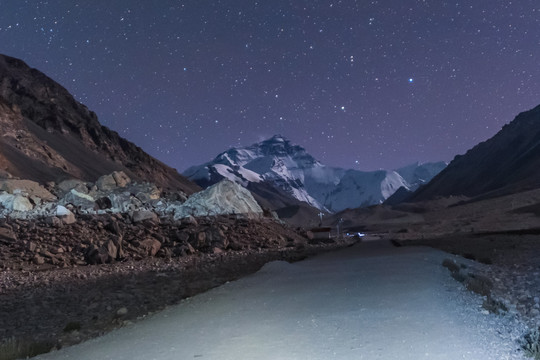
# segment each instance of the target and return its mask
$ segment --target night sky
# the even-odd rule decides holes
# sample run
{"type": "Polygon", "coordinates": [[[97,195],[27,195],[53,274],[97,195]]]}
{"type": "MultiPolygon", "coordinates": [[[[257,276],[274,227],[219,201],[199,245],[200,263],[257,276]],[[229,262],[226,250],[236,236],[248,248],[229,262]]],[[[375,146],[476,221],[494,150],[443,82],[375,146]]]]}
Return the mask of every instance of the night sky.
{"type": "Polygon", "coordinates": [[[101,122],[163,161],[181,171],[192,165],[203,163],[232,146],[248,145],[279,133],[301,145],[324,164],[364,170],[389,169],[420,161],[449,160],[491,136],[519,113],[540,104],[540,2],[536,0],[455,0],[450,2],[438,0],[329,1],[325,0],[196,0],[190,1],[142,0],[42,1],[0,0],[0,53],[20,58],[62,84],[80,101],[96,112],[101,122]]]}

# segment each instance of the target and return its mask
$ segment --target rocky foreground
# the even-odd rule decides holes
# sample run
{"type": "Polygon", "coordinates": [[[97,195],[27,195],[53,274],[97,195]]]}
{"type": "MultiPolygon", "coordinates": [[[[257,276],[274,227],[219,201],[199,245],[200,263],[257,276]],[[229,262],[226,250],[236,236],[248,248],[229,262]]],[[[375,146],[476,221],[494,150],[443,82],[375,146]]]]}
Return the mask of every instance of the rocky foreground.
{"type": "Polygon", "coordinates": [[[328,239],[322,243],[304,230],[286,226],[272,212],[262,209],[248,191],[235,183],[224,181],[187,198],[183,192],[164,192],[152,184],[134,182],[122,171],[100,177],[94,184],[73,179],[43,186],[33,181],[12,178],[0,180],[0,333],[0,360],[29,356],[82,341],[141,318],[190,296],[257,270],[267,262],[275,260],[298,260],[315,253],[349,245],[328,239]]]}
{"type": "Polygon", "coordinates": [[[48,220],[3,220],[0,224],[0,263],[3,269],[0,275],[0,336],[6,350],[13,347],[23,356],[76,343],[129,323],[195,294],[258,270],[266,262],[276,260],[294,261],[315,253],[349,245],[345,243],[316,244],[309,240],[306,233],[285,227],[274,219],[262,218],[253,220],[234,215],[173,221],[148,219],[134,223],[132,218],[119,214],[78,216],[77,222],[68,225],[48,220]]]}

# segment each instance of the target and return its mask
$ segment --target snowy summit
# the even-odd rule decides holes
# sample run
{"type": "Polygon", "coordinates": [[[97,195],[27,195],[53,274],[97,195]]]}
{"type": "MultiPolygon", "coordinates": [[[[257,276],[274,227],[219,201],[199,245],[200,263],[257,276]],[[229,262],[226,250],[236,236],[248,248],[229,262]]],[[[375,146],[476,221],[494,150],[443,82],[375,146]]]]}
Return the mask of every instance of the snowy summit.
{"type": "Polygon", "coordinates": [[[381,203],[402,187],[407,190],[414,191],[421,185],[428,182],[447,165],[443,162],[420,164],[416,163],[396,170],[388,171],[384,170],[367,172],[350,169],[349,170],[327,166],[318,161],[301,146],[295,145],[281,135],[275,135],[269,139],[246,147],[232,148],[218,155],[214,160],[199,166],[193,166],[185,171],[184,175],[204,187],[214,184],[224,178],[228,179],[245,187],[255,183],[267,183],[294,198],[322,210],[336,211],[381,203]]]}

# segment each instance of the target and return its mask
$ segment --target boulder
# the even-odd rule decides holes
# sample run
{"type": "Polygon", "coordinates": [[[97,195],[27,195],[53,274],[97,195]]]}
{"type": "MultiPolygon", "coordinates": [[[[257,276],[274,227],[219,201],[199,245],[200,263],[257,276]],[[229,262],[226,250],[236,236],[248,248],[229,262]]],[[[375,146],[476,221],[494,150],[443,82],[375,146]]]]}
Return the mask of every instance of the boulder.
{"type": "Polygon", "coordinates": [[[11,229],[0,227],[0,242],[2,243],[9,244],[14,243],[18,240],[16,235],[11,229]]]}
{"type": "Polygon", "coordinates": [[[50,192],[38,183],[30,180],[8,179],[0,180],[0,190],[6,191],[7,193],[14,194],[18,191],[25,194],[29,196],[36,196],[46,201],[52,201],[56,200],[56,196],[55,196],[50,192]]]}
{"type": "Polygon", "coordinates": [[[149,220],[157,222],[159,219],[156,213],[153,212],[148,210],[143,210],[141,211],[137,211],[133,213],[132,219],[134,223],[140,222],[142,221],[149,220]]]}
{"type": "Polygon", "coordinates": [[[65,180],[61,182],[57,185],[58,192],[62,194],[66,194],[67,193],[73,189],[79,192],[84,194],[88,194],[88,188],[85,182],[82,181],[77,179],[68,179],[70,180],[65,180]]]}
{"type": "Polygon", "coordinates": [[[20,194],[16,194],[13,200],[12,207],[13,212],[14,211],[20,211],[22,212],[31,211],[34,207],[27,197],[24,196],[20,194]]]}
{"type": "Polygon", "coordinates": [[[116,239],[110,239],[100,246],[93,244],[88,247],[85,253],[85,259],[88,264],[92,265],[109,263],[113,262],[117,259],[122,258],[124,255],[122,248],[122,238],[116,239]]]}
{"type": "Polygon", "coordinates": [[[131,194],[129,191],[124,191],[120,192],[112,192],[107,194],[106,197],[110,200],[111,206],[111,210],[114,212],[125,212],[136,211],[142,208],[144,205],[142,202],[133,196],[131,194]]]}
{"type": "Polygon", "coordinates": [[[123,236],[123,231],[118,223],[115,219],[113,219],[105,225],[105,229],[114,234],[119,236],[123,236]]]}
{"type": "Polygon", "coordinates": [[[143,250],[147,255],[151,256],[155,256],[158,251],[159,251],[161,247],[161,243],[156,239],[151,237],[145,239],[139,243],[139,248],[143,250]]]}
{"type": "Polygon", "coordinates": [[[116,259],[118,256],[118,248],[113,240],[109,240],[105,245],[104,249],[111,259],[116,259]]]}
{"type": "Polygon", "coordinates": [[[5,209],[9,211],[12,211],[13,209],[13,201],[15,197],[13,194],[10,194],[6,192],[1,192],[0,195],[0,206],[5,209]]]}
{"type": "Polygon", "coordinates": [[[45,259],[41,256],[37,254],[32,258],[33,263],[37,265],[41,265],[45,263],[45,259]]]}
{"type": "Polygon", "coordinates": [[[113,178],[115,182],[117,187],[126,187],[131,181],[131,179],[122,171],[114,171],[111,175],[113,178]]]}
{"type": "Polygon", "coordinates": [[[46,218],[45,219],[45,223],[50,226],[56,228],[58,228],[63,227],[63,223],[61,219],[56,216],[50,216],[46,218]]]}
{"type": "Polygon", "coordinates": [[[113,207],[112,202],[109,197],[105,197],[107,196],[99,198],[95,201],[96,208],[103,210],[110,209],[113,207]]]}
{"type": "Polygon", "coordinates": [[[87,194],[82,193],[74,189],[72,189],[58,202],[63,205],[71,204],[77,208],[85,210],[93,210],[95,205],[95,199],[91,196],[87,194]]]}
{"type": "Polygon", "coordinates": [[[106,251],[104,251],[94,244],[91,244],[86,250],[85,254],[84,254],[86,262],[91,265],[102,264],[109,262],[110,262],[110,258],[106,251]]]}
{"type": "Polygon", "coordinates": [[[261,217],[263,213],[262,209],[249,191],[240,185],[226,179],[204,190],[193,195],[184,203],[180,205],[175,204],[170,206],[167,210],[174,213],[175,220],[190,216],[199,217],[233,214],[241,214],[249,218],[256,218],[261,217]]]}
{"type": "Polygon", "coordinates": [[[56,211],[56,216],[60,218],[64,224],[68,225],[71,224],[75,223],[76,221],[75,215],[68,209],[62,205],[58,205],[56,211]]]}
{"type": "Polygon", "coordinates": [[[103,175],[96,181],[96,185],[99,190],[102,191],[107,192],[112,190],[116,188],[117,184],[113,176],[114,175],[103,175]]]}

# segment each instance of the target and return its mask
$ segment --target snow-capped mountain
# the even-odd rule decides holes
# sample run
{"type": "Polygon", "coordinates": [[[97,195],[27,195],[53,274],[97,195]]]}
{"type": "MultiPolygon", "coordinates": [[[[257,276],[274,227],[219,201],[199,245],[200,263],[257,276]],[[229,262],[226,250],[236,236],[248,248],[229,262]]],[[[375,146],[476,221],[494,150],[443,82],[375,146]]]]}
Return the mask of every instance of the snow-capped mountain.
{"type": "Polygon", "coordinates": [[[249,183],[268,182],[279,188],[296,199],[307,203],[322,210],[323,206],[306,191],[304,184],[305,173],[307,169],[324,167],[301,147],[296,145],[292,145],[288,140],[279,135],[277,135],[267,140],[244,148],[232,148],[220,154],[211,162],[198,166],[191,167],[184,172],[186,176],[205,187],[226,178],[247,187],[249,183]]]}
{"type": "Polygon", "coordinates": [[[213,161],[187,169],[183,174],[205,188],[225,178],[238,183],[246,187],[251,184],[264,182],[273,186],[297,200],[305,202],[312,206],[322,210],[335,211],[381,203],[401,187],[412,191],[422,184],[428,181],[446,166],[445,162],[422,164],[415,164],[393,171],[375,171],[367,172],[330,167],[320,163],[303,148],[293,144],[283,136],[277,135],[269,139],[246,147],[230,149],[220,154],[213,161]]]}

